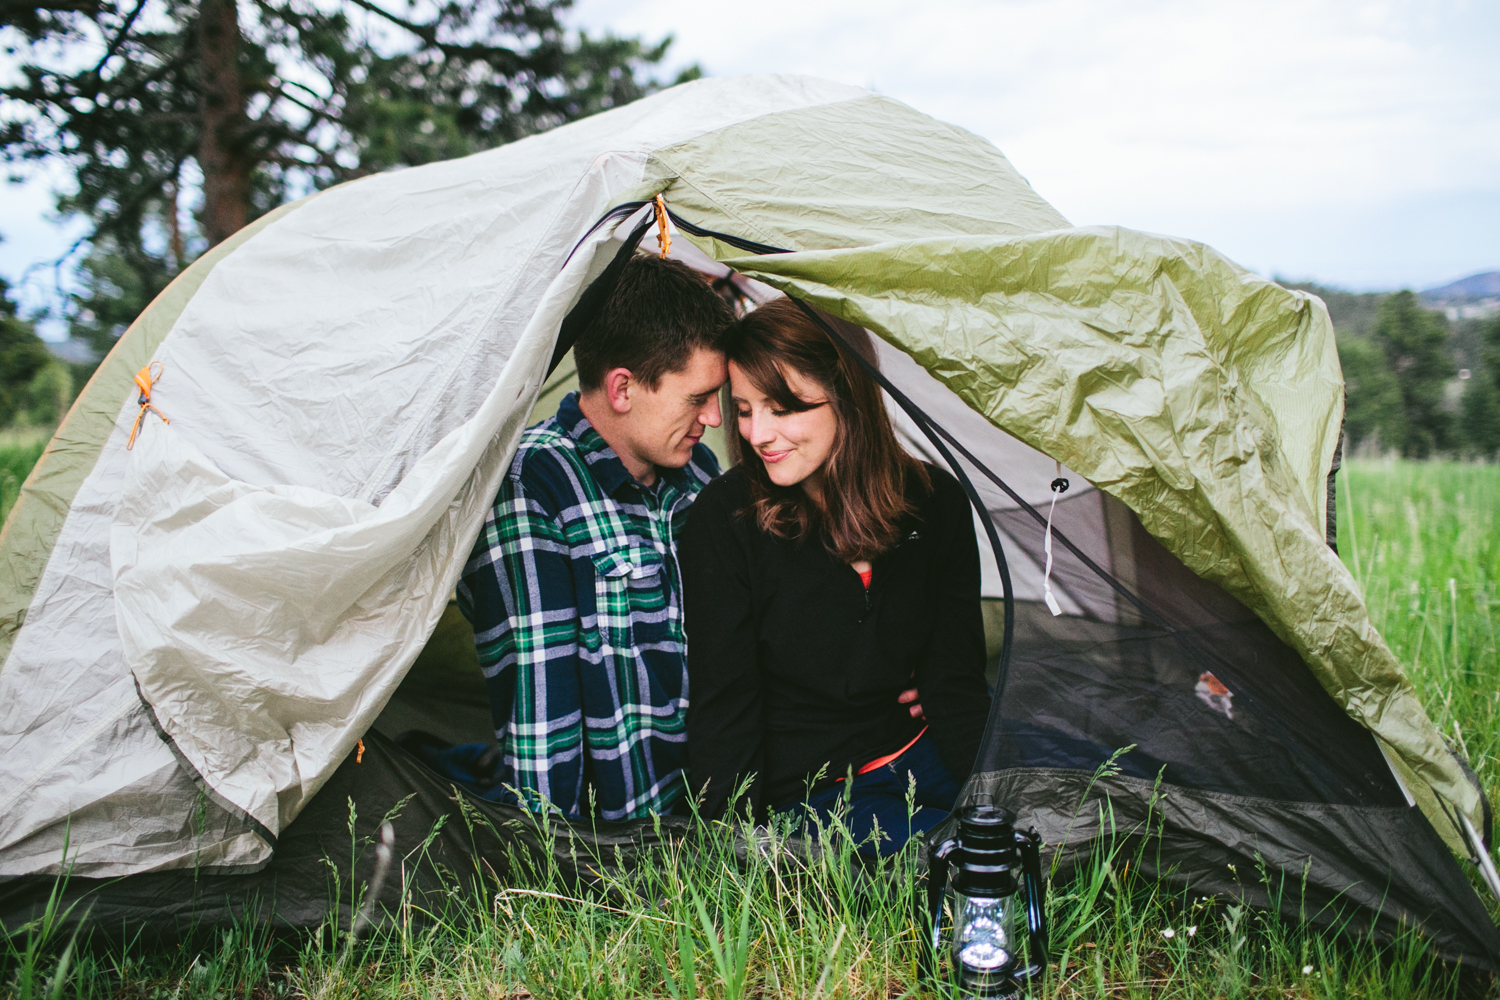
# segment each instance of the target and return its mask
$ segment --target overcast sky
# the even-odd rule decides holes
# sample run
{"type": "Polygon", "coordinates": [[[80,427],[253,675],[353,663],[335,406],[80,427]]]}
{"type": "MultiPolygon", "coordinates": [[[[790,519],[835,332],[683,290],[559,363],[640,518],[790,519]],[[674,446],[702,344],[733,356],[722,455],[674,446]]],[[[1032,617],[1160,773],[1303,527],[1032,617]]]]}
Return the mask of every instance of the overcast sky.
{"type": "MultiPolygon", "coordinates": [[[[1500,266],[1500,4],[1494,0],[1363,3],[1352,0],[1256,0],[1232,4],[1185,0],[986,2],[975,0],[771,0],[741,4],[686,0],[578,0],[571,21],[582,29],[659,37],[673,32],[672,67],[697,62],[711,75],[769,72],[809,73],[876,90],[993,141],[1042,194],[1075,224],[1116,224],[1201,240],[1260,273],[1315,280],[1358,290],[1430,286],[1500,266]]],[[[49,202],[42,183],[0,189],[0,273],[14,282],[29,265],[60,253],[68,238],[44,219],[49,202]]]]}
{"type": "Polygon", "coordinates": [[[1439,1],[1380,3],[1263,0],[1239,3],[1076,0],[1009,2],[961,0],[769,0],[748,4],[645,0],[577,0],[575,21],[580,26],[654,38],[673,32],[675,65],[697,61],[711,75],[763,72],[809,73],[876,90],[992,140],[1044,196],[1075,224],[1116,224],[1202,240],[1256,271],[1365,289],[1432,285],[1500,266],[1500,3],[1439,1]]]}

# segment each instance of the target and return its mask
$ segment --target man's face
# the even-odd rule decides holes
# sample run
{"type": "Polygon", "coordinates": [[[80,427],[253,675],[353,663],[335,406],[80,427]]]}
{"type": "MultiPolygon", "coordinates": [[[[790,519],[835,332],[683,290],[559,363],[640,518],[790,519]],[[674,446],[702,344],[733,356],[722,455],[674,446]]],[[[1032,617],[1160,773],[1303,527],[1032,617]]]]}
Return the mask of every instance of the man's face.
{"type": "Polygon", "coordinates": [[[683,369],[665,374],[653,391],[636,382],[630,389],[631,405],[627,423],[631,449],[639,459],[651,465],[680,469],[690,461],[693,448],[701,439],[706,427],[718,427],[722,420],[718,391],[728,377],[723,353],[698,347],[683,369]]]}

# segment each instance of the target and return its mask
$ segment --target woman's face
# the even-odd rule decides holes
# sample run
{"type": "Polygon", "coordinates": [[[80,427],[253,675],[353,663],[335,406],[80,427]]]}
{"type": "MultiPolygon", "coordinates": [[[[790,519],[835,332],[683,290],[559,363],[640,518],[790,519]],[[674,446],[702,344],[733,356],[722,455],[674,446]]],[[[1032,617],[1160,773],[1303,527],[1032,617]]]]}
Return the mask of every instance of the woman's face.
{"type": "Polygon", "coordinates": [[[821,486],[821,472],[833,449],[838,431],[837,417],[822,386],[793,370],[782,369],[787,385],[799,399],[815,405],[810,409],[800,412],[784,410],[755,386],[740,367],[731,361],[728,366],[732,403],[737,419],[737,430],[762,460],[772,482],[783,487],[804,483],[815,491],[821,486]]]}

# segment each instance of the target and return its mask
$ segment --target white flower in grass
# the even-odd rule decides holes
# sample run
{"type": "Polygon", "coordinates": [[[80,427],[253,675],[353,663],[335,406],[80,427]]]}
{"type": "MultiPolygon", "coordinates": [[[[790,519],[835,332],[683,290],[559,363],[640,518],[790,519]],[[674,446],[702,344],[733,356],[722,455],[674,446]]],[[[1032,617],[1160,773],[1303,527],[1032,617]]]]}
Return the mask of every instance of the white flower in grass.
{"type": "Polygon", "coordinates": [[[1195,936],[1198,928],[1197,925],[1192,925],[1187,929],[1187,933],[1189,937],[1195,936]]]}
{"type": "Polygon", "coordinates": [[[1175,935],[1175,930],[1171,928],[1167,928],[1161,932],[1163,937],[1169,939],[1173,938],[1175,935]]]}
{"type": "Polygon", "coordinates": [[[1303,967],[1302,972],[1303,975],[1309,975],[1313,973],[1314,969],[1314,965],[1307,965],[1303,967]]]}

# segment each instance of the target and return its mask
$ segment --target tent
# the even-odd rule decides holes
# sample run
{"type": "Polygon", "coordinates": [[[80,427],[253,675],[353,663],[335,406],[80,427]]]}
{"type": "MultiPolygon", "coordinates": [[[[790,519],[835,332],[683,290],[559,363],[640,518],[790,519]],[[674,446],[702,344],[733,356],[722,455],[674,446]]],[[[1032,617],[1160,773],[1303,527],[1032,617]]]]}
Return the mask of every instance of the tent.
{"type": "MultiPolygon", "coordinates": [[[[648,199],[663,193],[676,230],[672,253],[759,296],[781,292],[878,334],[884,373],[913,443],[967,476],[995,554],[998,698],[971,784],[1017,806],[1053,849],[1076,853],[1100,836],[1097,803],[1160,841],[1161,876],[1273,905],[1246,876],[1262,864],[1304,886],[1315,917],[1337,900],[1383,932],[1416,923],[1445,957],[1500,969],[1500,939],[1454,856],[1488,860],[1489,812],[1477,783],[1430,723],[1326,537],[1343,399],[1331,328],[1321,302],[1257,278],[1200,244],[1116,228],[1072,228],[988,142],[867,91],[799,76],[704,80],[469,158],[363,178],[274,210],[202,257],[155,300],[100,365],[25,485],[0,545],[0,920],[11,926],[31,915],[63,869],[98,921],[220,920],[269,897],[284,923],[315,924],[330,906],[318,861],[410,795],[396,826],[401,843],[420,843],[435,818],[458,810],[452,791],[386,737],[413,724],[459,739],[486,726],[478,678],[448,598],[499,478],[596,281],[635,238],[653,247],[648,199]],[[1041,522],[1058,472],[1074,485],[1057,505],[1051,576],[1041,522]]],[[[490,825],[450,823],[430,848],[452,861],[493,850],[483,837],[539,837],[523,815],[467,801],[490,825]]],[[[644,849],[670,825],[561,830],[539,850],[586,842],[644,849]]]]}

